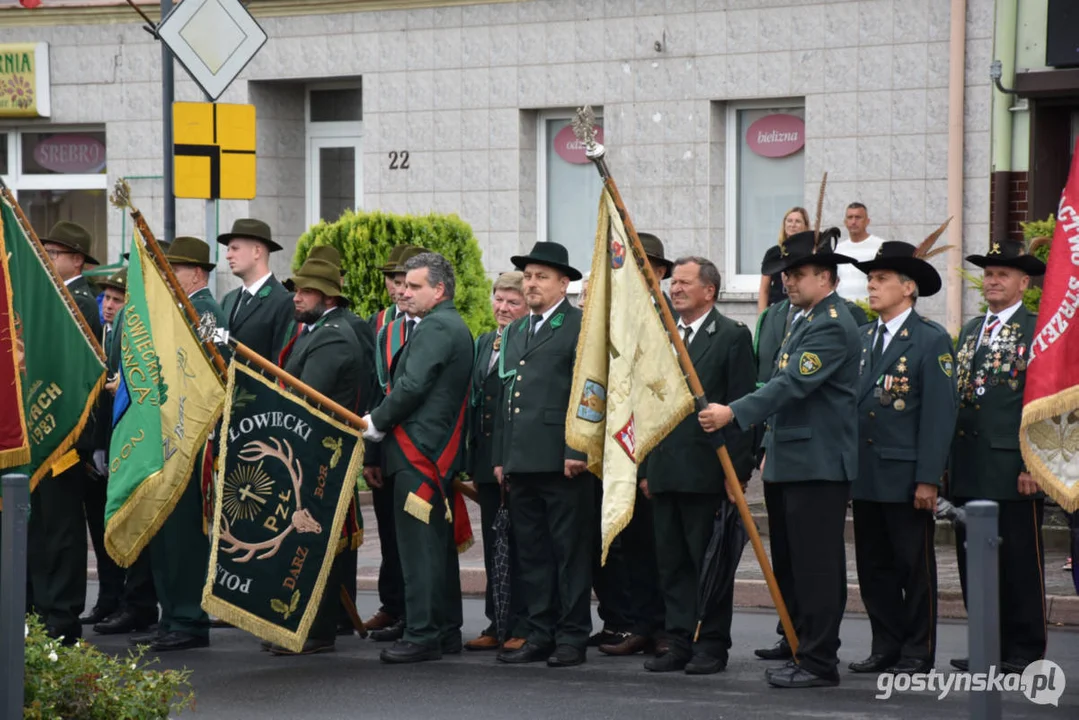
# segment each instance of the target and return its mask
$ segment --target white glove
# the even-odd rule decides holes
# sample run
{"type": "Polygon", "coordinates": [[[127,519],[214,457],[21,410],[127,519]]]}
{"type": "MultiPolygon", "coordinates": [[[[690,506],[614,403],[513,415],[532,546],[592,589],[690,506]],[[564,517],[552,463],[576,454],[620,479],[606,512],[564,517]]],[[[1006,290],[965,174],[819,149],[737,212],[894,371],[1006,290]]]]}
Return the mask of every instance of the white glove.
{"type": "Polygon", "coordinates": [[[106,452],[104,449],[98,449],[93,452],[92,460],[95,468],[102,477],[107,477],[108,473],[106,462],[107,461],[106,452]]]}
{"type": "Polygon", "coordinates": [[[229,330],[219,327],[214,329],[213,337],[213,341],[215,344],[224,345],[228,343],[229,335],[229,330]]]}
{"type": "Polygon", "coordinates": [[[363,432],[363,438],[375,442],[379,442],[385,437],[385,433],[379,431],[373,424],[370,414],[366,414],[363,419],[366,424],[366,428],[363,432]]]}

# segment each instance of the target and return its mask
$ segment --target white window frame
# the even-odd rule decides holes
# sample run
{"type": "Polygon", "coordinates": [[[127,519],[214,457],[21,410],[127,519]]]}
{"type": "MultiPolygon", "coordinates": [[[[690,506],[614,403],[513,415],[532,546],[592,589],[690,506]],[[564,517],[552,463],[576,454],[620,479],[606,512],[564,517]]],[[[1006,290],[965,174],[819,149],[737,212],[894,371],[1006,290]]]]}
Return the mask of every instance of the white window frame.
{"type": "Polygon", "coordinates": [[[737,274],[737,241],[739,188],[738,183],[738,156],[739,138],[737,125],[738,111],[769,108],[800,107],[805,111],[805,98],[771,98],[759,100],[749,100],[726,103],[726,137],[725,214],[725,288],[724,293],[752,293],[755,298],[760,288],[760,274],[737,274]]]}
{"type": "Polygon", "coordinates": [[[305,185],[307,193],[305,211],[308,228],[320,221],[319,202],[320,179],[317,170],[319,161],[318,152],[321,148],[342,147],[354,147],[356,163],[355,172],[355,211],[363,208],[363,140],[364,134],[363,121],[311,122],[311,91],[342,89],[359,89],[361,93],[361,119],[362,115],[362,80],[356,80],[311,84],[305,88],[305,185]]]}
{"type": "MultiPolygon", "coordinates": [[[[17,199],[20,190],[61,190],[108,189],[108,177],[107,173],[87,174],[23,174],[22,169],[22,149],[21,136],[25,133],[107,133],[106,128],[98,125],[37,125],[39,126],[0,127],[0,134],[5,134],[8,147],[9,172],[1,177],[17,199]]],[[[108,162],[108,149],[106,141],[106,162],[108,162]]]]}
{"type": "MultiPolygon", "coordinates": [[[[547,241],[547,144],[548,140],[547,129],[547,120],[572,120],[575,115],[574,109],[546,109],[538,112],[537,117],[537,143],[536,147],[537,179],[536,199],[537,229],[536,237],[538,241],[547,241]]],[[[571,281],[567,290],[569,295],[579,295],[581,287],[581,281],[571,281]]],[[[596,120],[603,120],[603,107],[593,107],[596,120]]],[[[605,135],[606,139],[606,126],[604,126],[605,135]]]]}

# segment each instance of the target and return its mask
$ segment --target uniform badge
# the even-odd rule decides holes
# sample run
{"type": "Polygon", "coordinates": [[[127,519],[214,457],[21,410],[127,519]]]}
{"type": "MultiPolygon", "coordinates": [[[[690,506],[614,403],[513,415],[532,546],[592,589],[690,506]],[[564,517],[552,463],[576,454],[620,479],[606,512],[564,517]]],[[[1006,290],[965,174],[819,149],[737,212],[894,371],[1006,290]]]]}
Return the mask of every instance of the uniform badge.
{"type": "Polygon", "coordinates": [[[271,287],[269,285],[265,285],[258,293],[258,297],[263,299],[269,295],[271,291],[271,287]]]}
{"type": "Polygon", "coordinates": [[[901,398],[894,400],[893,406],[895,410],[900,411],[904,410],[906,405],[904,400],[901,398]]]}
{"type": "Polygon", "coordinates": [[[899,334],[899,336],[904,338],[909,337],[909,331],[907,328],[903,328],[899,334]]]}
{"type": "Polygon", "coordinates": [[[1014,378],[1008,380],[1008,385],[1011,390],[1014,391],[1018,390],[1019,384],[1018,380],[1014,378]]]}
{"type": "Polygon", "coordinates": [[[938,356],[938,362],[939,366],[945,375],[950,378],[953,376],[953,367],[954,369],[953,357],[951,353],[945,353],[938,356]]]}
{"type": "Polygon", "coordinates": [[[811,375],[818,371],[822,366],[819,356],[813,353],[807,352],[803,352],[799,361],[799,372],[805,376],[811,375]]]}
{"type": "Polygon", "coordinates": [[[829,316],[834,319],[839,317],[838,316],[837,311],[836,311],[834,306],[829,306],[828,313],[829,311],[829,316]]]}
{"type": "Polygon", "coordinates": [[[899,373],[904,373],[907,371],[907,367],[906,362],[907,358],[905,356],[900,358],[896,366],[896,371],[899,373]]]}
{"type": "Polygon", "coordinates": [[[596,380],[586,379],[581,399],[576,412],[577,417],[588,422],[599,423],[604,419],[606,403],[606,388],[596,380]]]}
{"type": "Polygon", "coordinates": [[[550,323],[551,330],[559,328],[563,324],[564,318],[564,313],[559,313],[552,317],[550,323]]]}
{"type": "Polygon", "coordinates": [[[715,334],[716,328],[715,321],[711,322],[704,330],[710,335],[715,334]]]}
{"type": "Polygon", "coordinates": [[[615,439],[623,449],[631,460],[636,464],[635,449],[635,433],[634,418],[632,413],[628,422],[619,430],[615,433],[615,439]]]}

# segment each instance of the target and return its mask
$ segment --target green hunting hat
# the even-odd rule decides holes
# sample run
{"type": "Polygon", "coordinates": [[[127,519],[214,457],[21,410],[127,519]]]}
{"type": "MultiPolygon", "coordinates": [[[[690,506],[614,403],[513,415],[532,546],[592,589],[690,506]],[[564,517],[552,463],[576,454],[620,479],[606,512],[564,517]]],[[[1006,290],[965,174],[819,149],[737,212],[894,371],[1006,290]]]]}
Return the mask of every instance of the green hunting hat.
{"type": "Polygon", "coordinates": [[[234,238],[252,239],[263,243],[273,252],[283,250],[280,245],[273,241],[270,226],[266,223],[257,219],[246,218],[234,221],[231,232],[218,235],[217,242],[226,245],[234,238]]]}
{"type": "Polygon", "coordinates": [[[1018,269],[1031,276],[1040,276],[1045,274],[1047,265],[1029,252],[1024,241],[1006,237],[996,241],[990,241],[988,252],[984,255],[969,255],[965,259],[969,262],[983,269],[994,266],[1009,267],[1018,269]]]}
{"type": "Polygon", "coordinates": [[[647,258],[665,267],[668,275],[672,272],[674,264],[673,262],[665,258],[664,246],[661,240],[654,234],[642,232],[638,234],[640,240],[647,258]]]}
{"type": "Polygon", "coordinates": [[[120,291],[126,293],[127,287],[127,269],[125,266],[105,279],[96,282],[102,289],[107,288],[112,288],[120,291]]]}
{"type": "Polygon", "coordinates": [[[200,267],[209,272],[215,269],[216,264],[210,260],[210,248],[208,244],[198,238],[186,236],[182,236],[175,239],[165,256],[171,265],[192,265],[200,267]]]}
{"type": "Polygon", "coordinates": [[[340,275],[343,277],[345,273],[344,269],[340,267],[341,265],[340,253],[336,248],[330,245],[319,245],[312,248],[309,253],[306,260],[316,260],[325,261],[337,266],[340,268],[340,275]]]}
{"type": "Polygon", "coordinates": [[[380,268],[383,273],[392,275],[396,272],[396,268],[400,259],[401,253],[407,248],[411,247],[410,245],[404,244],[402,245],[398,245],[392,248],[385,263],[380,268]]]}
{"type": "MultiPolygon", "coordinates": [[[[158,245],[161,249],[163,253],[167,256],[170,250],[171,243],[166,241],[158,240],[158,245]]],[[[121,254],[124,261],[129,261],[131,252],[126,252],[121,254]]]]}
{"type": "Polygon", "coordinates": [[[398,258],[397,263],[394,269],[394,274],[407,272],[405,267],[405,263],[412,258],[425,253],[432,252],[427,249],[422,247],[409,245],[405,247],[398,258]]]}
{"type": "Polygon", "coordinates": [[[518,256],[512,256],[511,261],[518,270],[524,270],[528,264],[539,264],[554,268],[568,276],[571,281],[579,280],[582,276],[581,272],[569,264],[568,252],[564,245],[554,242],[536,242],[528,255],[518,256]]]}
{"type": "Polygon", "coordinates": [[[41,242],[49,242],[61,245],[84,256],[86,262],[93,265],[102,264],[89,253],[92,242],[91,234],[82,226],[76,223],[68,221],[59,221],[52,228],[47,237],[41,238],[41,242]]]}
{"type": "Polygon", "coordinates": [[[333,255],[339,255],[335,249],[329,248],[332,252],[322,251],[315,257],[309,256],[294,276],[284,282],[284,286],[291,291],[298,289],[311,289],[316,290],[328,297],[340,297],[346,304],[350,304],[349,300],[342,292],[341,271],[338,258],[336,262],[331,259],[333,255]]]}

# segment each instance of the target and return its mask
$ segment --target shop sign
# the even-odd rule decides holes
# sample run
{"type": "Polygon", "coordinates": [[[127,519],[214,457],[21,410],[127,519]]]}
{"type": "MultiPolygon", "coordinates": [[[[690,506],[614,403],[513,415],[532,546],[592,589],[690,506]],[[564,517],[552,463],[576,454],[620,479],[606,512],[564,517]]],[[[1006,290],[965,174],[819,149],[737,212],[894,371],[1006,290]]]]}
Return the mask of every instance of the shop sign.
{"type": "Polygon", "coordinates": [[[30,118],[50,116],[49,55],[47,42],[34,43],[0,44],[0,118],[30,118]]]}
{"type": "MultiPolygon", "coordinates": [[[[575,164],[586,164],[590,162],[586,155],[586,147],[574,134],[572,125],[567,125],[554,136],[554,148],[557,155],[567,162],[575,164]]],[[[603,127],[596,125],[596,142],[602,144],[603,140],[603,127]]]]}
{"type": "Polygon", "coordinates": [[[71,174],[97,174],[106,166],[106,149],[104,143],[92,136],[76,134],[58,134],[44,139],[35,146],[33,152],[35,162],[41,167],[56,173],[71,174]]]}
{"type": "Polygon", "coordinates": [[[788,156],[802,149],[805,143],[805,126],[803,118],[788,114],[773,114],[758,119],[750,125],[746,133],[746,142],[751,151],[761,156],[769,158],[779,158],[788,156]]]}

